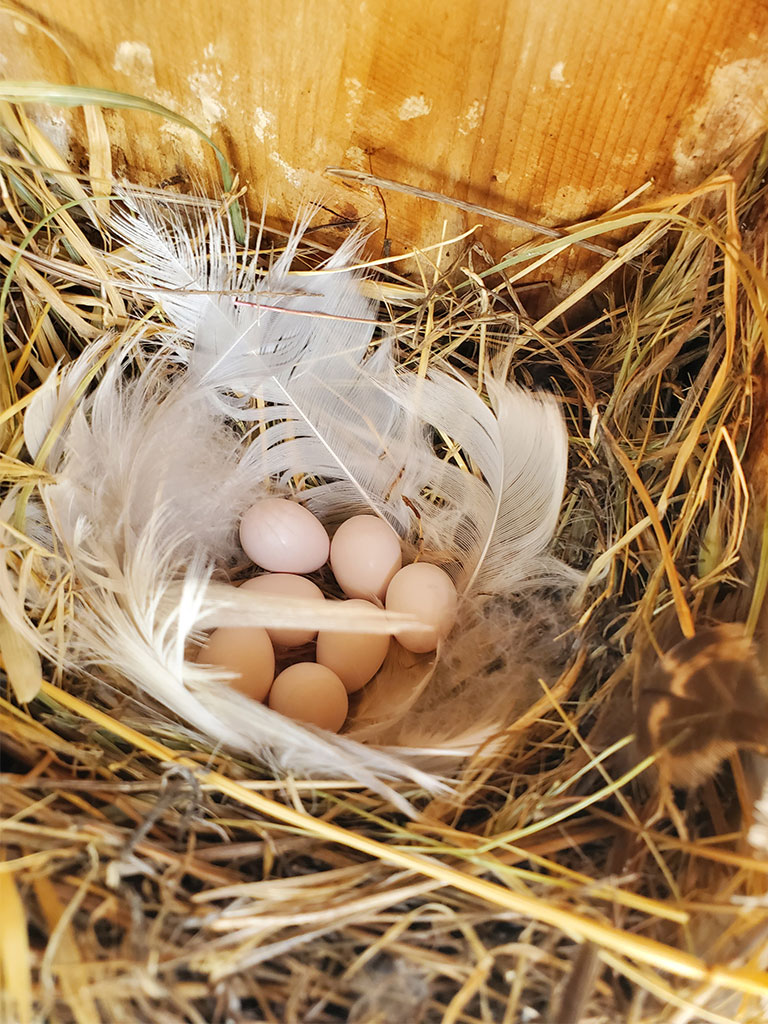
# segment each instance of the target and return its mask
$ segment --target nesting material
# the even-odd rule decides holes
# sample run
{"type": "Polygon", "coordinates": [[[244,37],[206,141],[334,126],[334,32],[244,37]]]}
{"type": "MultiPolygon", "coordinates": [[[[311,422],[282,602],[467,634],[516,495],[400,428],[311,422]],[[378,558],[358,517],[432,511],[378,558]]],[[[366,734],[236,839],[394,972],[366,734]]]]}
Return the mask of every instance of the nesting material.
{"type": "MultiPolygon", "coordinates": [[[[25,441],[51,480],[22,505],[20,488],[10,491],[1,509],[26,530],[39,521],[42,542],[61,551],[61,559],[37,561],[44,597],[19,589],[6,566],[3,612],[42,654],[77,671],[94,662],[105,665],[208,737],[300,773],[383,781],[397,775],[434,789],[442,783],[421,770],[415,752],[375,751],[377,722],[387,729],[401,721],[428,687],[460,600],[467,606],[495,595],[507,597],[552,573],[553,559],[545,560],[563,494],[567,455],[563,416],[552,396],[529,393],[488,367],[488,402],[449,364],[434,363],[425,377],[398,366],[392,333],[375,334],[375,307],[362,294],[362,278],[352,265],[360,243],[355,235],[311,275],[291,273],[309,219],[300,223],[266,271],[240,252],[228,220],[214,213],[182,212],[156,198],[125,191],[111,223],[125,245],[107,262],[111,275],[161,306],[167,325],[126,344],[114,333],[93,342],[77,359],[49,376],[24,413],[25,441]],[[364,702],[366,751],[347,742],[357,739],[357,710],[353,708],[340,746],[329,731],[313,732],[227,690],[220,667],[239,678],[238,690],[262,700],[269,660],[255,651],[253,672],[244,672],[245,649],[233,654],[237,626],[402,635],[404,648],[425,657],[403,662],[394,650],[364,702]],[[446,568],[421,562],[401,570],[387,586],[387,608],[283,597],[237,584],[240,550],[269,572],[312,573],[328,560],[331,523],[344,532],[358,515],[379,519],[387,535],[424,559],[440,560],[446,568]],[[51,591],[74,584],[80,597],[63,633],[48,636],[36,627],[41,605],[51,591]],[[433,436],[449,433],[471,472],[436,451],[433,436]],[[188,646],[213,626],[215,655],[187,659],[188,646]],[[75,406],[70,398],[83,381],[94,379],[75,406]]],[[[454,696],[454,721],[463,721],[479,696],[470,690],[454,696]]],[[[498,701],[487,721],[491,732],[508,723],[510,700],[498,701]]],[[[394,565],[387,563],[370,596],[377,597],[394,565]]],[[[429,749],[448,746],[451,736],[430,736],[429,749]]],[[[334,539],[337,565],[345,546],[334,539]]]]}
{"type": "Polygon", "coordinates": [[[253,233],[243,249],[220,201],[125,191],[96,207],[69,168],[41,171],[23,110],[3,108],[2,358],[2,538],[0,648],[10,686],[0,701],[4,739],[2,908],[10,940],[0,947],[6,1015],[18,1020],[180,1019],[529,1021],[574,1018],[758,1021],[768,999],[766,906],[764,760],[752,739],[691,791],[669,789],[663,750],[637,750],[635,707],[665,704],[654,688],[685,636],[735,622],[750,660],[760,647],[766,572],[763,435],[766,284],[763,251],[766,153],[760,148],[693,192],[643,204],[643,196],[557,239],[535,239],[496,264],[470,238],[454,263],[439,245],[415,258],[422,277],[363,267],[357,239],[323,252],[302,223],[290,237],[253,233]],[[325,598],[278,600],[237,585],[255,574],[237,539],[240,516],[264,495],[301,501],[331,534],[354,514],[387,520],[408,562],[432,562],[450,575],[458,595],[457,626],[432,655],[407,651],[396,641],[415,621],[343,597],[327,569],[312,577],[325,598]],[[214,630],[233,627],[313,632],[373,638],[388,649],[381,668],[359,690],[332,665],[353,715],[338,735],[330,721],[301,725],[231,689],[231,674],[203,665],[197,653],[214,630]],[[545,277],[550,260],[581,239],[599,240],[607,255],[579,291],[540,317],[529,316],[527,286],[545,277]]]}
{"type": "MultiPolygon", "coordinates": [[[[305,577],[286,572],[265,573],[246,580],[241,585],[245,589],[259,594],[290,598],[324,600],[324,592],[314,583],[305,577]]],[[[289,648],[300,647],[309,643],[315,638],[318,630],[310,629],[272,629],[267,631],[272,641],[276,646],[289,648]]]]}

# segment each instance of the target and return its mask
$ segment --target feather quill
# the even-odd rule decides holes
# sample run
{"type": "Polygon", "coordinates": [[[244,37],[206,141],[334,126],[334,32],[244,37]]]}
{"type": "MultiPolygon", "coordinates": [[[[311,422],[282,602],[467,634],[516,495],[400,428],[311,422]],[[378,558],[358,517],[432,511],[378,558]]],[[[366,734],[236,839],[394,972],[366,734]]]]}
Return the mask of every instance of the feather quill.
{"type": "MultiPolygon", "coordinates": [[[[395,735],[415,703],[426,695],[441,655],[417,658],[393,652],[376,682],[365,689],[347,736],[335,736],[287,720],[224,686],[227,674],[189,661],[190,645],[219,621],[392,632],[414,623],[378,609],[352,617],[342,603],[269,601],[222,583],[242,564],[236,529],[241,514],[260,494],[289,492],[294,481],[312,481],[297,495],[330,527],[358,511],[383,516],[415,551],[416,513],[426,556],[445,565],[475,617],[490,595],[507,597],[533,581],[568,576],[546,556],[563,494],[568,444],[557,403],[491,378],[489,406],[449,367],[434,367],[425,379],[399,370],[391,340],[374,341],[375,309],[363,296],[353,262],[361,239],[352,237],[319,271],[299,275],[291,271],[307,219],[299,223],[265,275],[254,261],[243,264],[227,222],[212,214],[184,219],[172,208],[126,192],[125,211],[113,221],[126,246],[115,256],[115,272],[162,306],[169,325],[163,335],[115,353],[86,397],[73,401],[113,338],[93,346],[41,386],[26,413],[25,437],[31,456],[41,456],[53,482],[40,487],[41,505],[29,507],[27,531],[40,545],[38,570],[53,588],[69,574],[77,583],[65,638],[35,627],[43,595],[20,582],[17,538],[4,529],[5,559],[0,561],[0,610],[46,657],[74,668],[99,664],[109,676],[125,678],[215,741],[256,753],[282,770],[348,776],[382,790],[392,778],[406,778],[433,791],[441,782],[417,767],[414,750],[395,752],[372,746],[395,735]],[[475,472],[470,474],[435,453],[435,431],[451,437],[475,472]],[[137,378],[126,372],[138,352],[143,370],[137,378]]],[[[443,737],[419,732],[425,756],[443,737]]],[[[11,521],[16,494],[3,502],[4,521],[11,521]]],[[[487,729],[504,724],[499,700],[487,729]]]]}

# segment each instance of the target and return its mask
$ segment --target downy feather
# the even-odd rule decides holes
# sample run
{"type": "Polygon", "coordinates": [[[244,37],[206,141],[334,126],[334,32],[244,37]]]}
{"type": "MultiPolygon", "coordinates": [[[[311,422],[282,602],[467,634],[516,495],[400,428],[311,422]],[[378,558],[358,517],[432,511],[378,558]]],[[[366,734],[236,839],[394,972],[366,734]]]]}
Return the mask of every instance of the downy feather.
{"type": "MultiPolygon", "coordinates": [[[[312,483],[296,495],[331,527],[352,513],[371,512],[386,518],[413,552],[421,531],[424,557],[444,564],[474,611],[461,615],[451,643],[459,642],[462,621],[476,618],[488,595],[510,596],[526,583],[552,575],[547,553],[564,489],[567,449],[563,419],[554,400],[529,394],[496,378],[489,382],[490,407],[449,367],[433,368],[425,379],[398,369],[392,342],[374,338],[375,308],[360,294],[359,275],[351,266],[360,238],[352,238],[317,273],[290,273],[307,219],[299,224],[265,276],[253,261],[243,266],[227,222],[212,215],[186,221],[174,210],[127,193],[125,214],[114,221],[127,246],[114,258],[116,271],[161,305],[169,324],[163,336],[142,344],[142,371],[137,380],[125,372],[136,352],[123,350],[111,358],[87,397],[72,401],[109,338],[46,382],[28,408],[25,432],[30,453],[36,456],[54,431],[44,464],[54,482],[40,488],[42,508],[30,504],[27,528],[51,548],[43,563],[55,583],[64,563],[78,583],[62,656],[61,637],[32,628],[33,593],[19,587],[11,557],[0,565],[0,605],[21,631],[35,636],[42,653],[73,668],[96,664],[128,680],[215,741],[255,753],[284,770],[351,777],[381,789],[386,779],[405,778],[434,790],[440,782],[413,765],[413,751],[402,757],[370,745],[394,737],[416,700],[425,699],[439,655],[409,659],[393,652],[378,680],[365,689],[347,736],[335,736],[287,720],[225,686],[226,674],[187,660],[203,630],[224,621],[392,632],[413,623],[377,610],[352,618],[343,603],[268,601],[223,583],[245,566],[236,538],[239,516],[260,494],[289,493],[296,480],[312,483]],[[468,473],[434,451],[435,431],[451,438],[475,472],[468,473]]],[[[497,700],[485,733],[503,724],[502,702],[497,700]]],[[[418,733],[425,753],[441,744],[441,736],[418,733]]],[[[5,547],[15,543],[6,529],[5,547]]]]}

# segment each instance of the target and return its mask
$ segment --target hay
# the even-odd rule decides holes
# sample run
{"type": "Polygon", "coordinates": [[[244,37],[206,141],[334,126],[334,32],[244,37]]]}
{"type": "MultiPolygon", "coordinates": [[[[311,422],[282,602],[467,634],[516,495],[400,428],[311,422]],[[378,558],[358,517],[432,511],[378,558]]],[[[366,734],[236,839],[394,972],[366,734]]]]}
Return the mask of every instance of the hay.
{"type": "MultiPolygon", "coordinates": [[[[690,793],[673,794],[632,742],[630,681],[642,646],[675,625],[684,635],[715,618],[742,621],[757,630],[767,576],[759,421],[765,412],[761,371],[768,334],[763,226],[768,151],[760,147],[731,176],[724,174],[688,193],[641,205],[638,200],[556,237],[529,241],[494,265],[470,231],[457,257],[455,239],[410,256],[416,272],[402,276],[397,259],[372,261],[368,287],[397,331],[404,363],[422,374],[433,358],[449,358],[481,386],[486,358],[504,351],[519,382],[558,392],[569,420],[571,473],[557,538],[557,554],[587,574],[573,618],[573,654],[561,678],[542,678],[540,699],[504,732],[465,761],[452,798],[433,801],[401,785],[421,816],[410,822],[374,792],[337,780],[274,779],[264,768],[194,742],[179,724],[139,704],[132,694],[64,676],[1,631],[5,672],[38,696],[28,704],[0,697],[4,741],[2,903],[4,1000],[9,1019],[58,1021],[484,1021],[555,1020],[758,1021],[768,1006],[766,861],[746,843],[758,790],[752,761],[734,755],[715,780],[690,793]],[[584,284],[541,316],[528,315],[523,283],[545,279],[549,266],[574,243],[597,240],[608,250],[584,284]]],[[[2,485],[25,483],[30,496],[45,476],[27,456],[22,435],[23,412],[47,374],[109,328],[124,335],[160,326],[160,313],[131,294],[107,267],[109,187],[82,178],[47,147],[23,110],[4,103],[0,259],[6,274],[0,297],[2,485]]],[[[45,613],[54,624],[68,613],[65,595],[45,613]]],[[[14,521],[19,565],[28,546],[14,521]]],[[[319,250],[307,245],[301,260],[311,267],[319,250]]],[[[444,437],[446,458],[463,458],[444,437]]]]}

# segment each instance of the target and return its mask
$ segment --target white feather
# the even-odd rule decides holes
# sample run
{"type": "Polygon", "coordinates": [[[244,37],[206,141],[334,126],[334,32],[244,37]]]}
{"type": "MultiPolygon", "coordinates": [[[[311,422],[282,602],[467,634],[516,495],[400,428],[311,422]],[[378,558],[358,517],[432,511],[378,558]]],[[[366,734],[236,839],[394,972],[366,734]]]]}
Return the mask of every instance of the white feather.
{"type": "Polygon", "coordinates": [[[487,385],[494,413],[493,422],[488,423],[489,445],[472,449],[472,458],[489,484],[490,500],[480,532],[482,546],[468,562],[475,566],[466,586],[471,591],[492,594],[510,593],[525,583],[543,575],[542,553],[550,542],[556,526],[562,500],[567,468],[567,436],[561,412],[555,400],[547,396],[530,394],[489,377],[487,385]]]}
{"type": "MultiPolygon", "coordinates": [[[[125,379],[134,350],[111,358],[88,398],[72,403],[108,340],[47,381],[28,409],[25,430],[30,454],[37,455],[50,431],[60,432],[45,461],[54,483],[40,488],[44,509],[31,505],[30,533],[35,515],[44,521],[52,553],[37,566],[54,587],[71,573],[73,609],[65,638],[34,628],[32,612],[40,600],[17,581],[12,558],[0,564],[0,609],[45,655],[75,668],[94,664],[131,682],[215,741],[250,751],[289,771],[347,776],[381,789],[386,779],[405,778],[433,790],[441,784],[402,756],[371,748],[370,742],[402,732],[410,708],[427,698],[437,659],[392,654],[375,683],[367,686],[346,738],[290,722],[224,686],[226,675],[188,661],[190,642],[219,621],[395,632],[413,624],[375,609],[354,618],[343,603],[274,601],[214,581],[244,561],[236,541],[239,516],[261,493],[287,493],[295,480],[312,482],[298,496],[331,527],[353,512],[368,511],[386,517],[413,551],[420,530],[426,558],[445,564],[467,602],[487,594],[507,595],[551,571],[547,553],[562,497],[567,457],[565,429],[556,403],[492,379],[489,406],[449,368],[435,369],[424,379],[398,370],[390,342],[371,347],[376,312],[361,294],[358,275],[348,266],[359,240],[352,239],[315,274],[289,273],[305,223],[296,229],[268,274],[261,278],[255,263],[240,267],[237,249],[226,223],[211,216],[189,225],[168,209],[128,197],[129,212],[115,223],[127,242],[115,267],[162,306],[170,324],[161,341],[144,342],[144,368],[138,380],[125,379]],[[434,452],[435,431],[453,440],[476,476],[434,452]]],[[[419,732],[419,744],[436,748],[455,728],[442,735],[419,732]]],[[[493,722],[503,724],[503,700],[496,699],[493,722]]],[[[12,512],[15,494],[4,505],[12,512]]]]}

